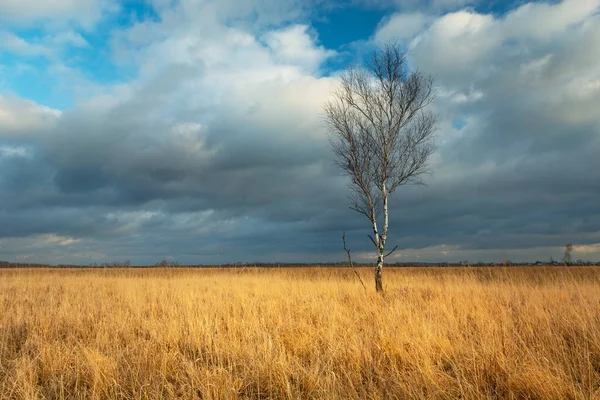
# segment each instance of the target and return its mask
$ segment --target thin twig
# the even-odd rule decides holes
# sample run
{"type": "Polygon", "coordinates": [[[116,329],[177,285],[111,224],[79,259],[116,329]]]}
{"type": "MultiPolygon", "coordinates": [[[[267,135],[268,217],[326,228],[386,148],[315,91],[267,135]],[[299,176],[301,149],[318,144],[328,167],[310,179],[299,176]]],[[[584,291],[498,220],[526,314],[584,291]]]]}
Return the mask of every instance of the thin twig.
{"type": "Polygon", "coordinates": [[[362,285],[365,291],[365,293],[367,293],[367,289],[361,277],[356,270],[353,263],[351,258],[351,254],[349,249],[347,249],[345,232],[344,232],[342,237],[343,241],[344,249],[346,251],[349,262],[352,269],[354,273],[357,277],[362,285]]]}
{"type": "Polygon", "coordinates": [[[392,254],[398,247],[397,244],[391,251],[384,256],[384,258],[386,258],[392,254]]]}
{"type": "Polygon", "coordinates": [[[367,235],[372,242],[376,249],[378,249],[378,245],[377,244],[371,235],[367,235]]]}

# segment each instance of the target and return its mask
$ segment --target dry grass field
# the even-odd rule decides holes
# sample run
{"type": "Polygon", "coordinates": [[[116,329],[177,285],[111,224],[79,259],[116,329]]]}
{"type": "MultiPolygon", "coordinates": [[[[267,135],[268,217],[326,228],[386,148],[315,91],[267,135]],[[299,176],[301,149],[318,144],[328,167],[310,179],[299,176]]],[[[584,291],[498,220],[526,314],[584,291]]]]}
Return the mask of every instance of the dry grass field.
{"type": "Polygon", "coordinates": [[[600,398],[600,269],[581,267],[520,268],[388,268],[384,270],[385,298],[374,293],[371,269],[360,269],[369,288],[367,295],[350,269],[172,269],[0,270],[0,399],[148,399],[171,398],[231,399],[244,398],[308,399],[383,398],[416,399],[585,399],[600,398]]]}

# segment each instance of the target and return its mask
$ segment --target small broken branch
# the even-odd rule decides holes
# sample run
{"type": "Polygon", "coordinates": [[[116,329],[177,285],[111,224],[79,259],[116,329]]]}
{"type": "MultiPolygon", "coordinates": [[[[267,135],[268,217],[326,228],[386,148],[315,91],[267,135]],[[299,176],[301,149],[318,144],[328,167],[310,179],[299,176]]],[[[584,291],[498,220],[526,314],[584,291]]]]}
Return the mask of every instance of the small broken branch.
{"type": "Polygon", "coordinates": [[[378,248],[377,244],[371,235],[367,235],[371,241],[374,245],[377,250],[378,248]]]}
{"type": "Polygon", "coordinates": [[[391,251],[384,256],[384,259],[391,255],[398,247],[397,244],[391,251]]]}
{"type": "Polygon", "coordinates": [[[367,294],[367,290],[365,285],[361,277],[356,270],[353,263],[351,258],[351,254],[349,249],[347,249],[345,232],[344,232],[342,237],[343,241],[344,249],[346,251],[349,262],[350,265],[354,273],[357,277],[362,285],[365,291],[367,294]]]}

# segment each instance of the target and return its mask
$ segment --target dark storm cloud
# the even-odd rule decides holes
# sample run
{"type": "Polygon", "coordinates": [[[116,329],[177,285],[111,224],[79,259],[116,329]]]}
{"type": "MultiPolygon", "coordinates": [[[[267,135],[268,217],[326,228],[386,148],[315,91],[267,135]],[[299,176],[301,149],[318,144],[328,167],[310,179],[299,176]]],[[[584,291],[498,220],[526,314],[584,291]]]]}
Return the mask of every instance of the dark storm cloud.
{"type": "MultiPolygon", "coordinates": [[[[64,236],[92,239],[109,247],[109,252],[140,260],[168,254],[194,262],[193,255],[208,257],[209,262],[216,262],[217,246],[226,246],[231,257],[274,260],[270,247],[282,252],[315,252],[322,241],[297,237],[298,228],[329,213],[331,206],[339,203],[340,189],[345,184],[338,178],[330,179],[332,169],[327,147],[306,137],[298,126],[249,121],[245,110],[238,111],[233,105],[220,115],[198,112],[196,121],[167,123],[154,116],[162,112],[164,103],[143,87],[131,97],[106,109],[83,108],[66,112],[58,119],[57,126],[50,134],[39,139],[41,143],[30,149],[27,156],[2,159],[6,166],[3,182],[6,212],[0,215],[3,223],[0,236],[13,237],[55,233],[64,236]],[[144,240],[125,239],[132,235],[144,235],[144,240]],[[209,215],[199,215],[209,210],[209,215]]],[[[172,93],[172,87],[166,84],[167,94],[172,93]]]]}

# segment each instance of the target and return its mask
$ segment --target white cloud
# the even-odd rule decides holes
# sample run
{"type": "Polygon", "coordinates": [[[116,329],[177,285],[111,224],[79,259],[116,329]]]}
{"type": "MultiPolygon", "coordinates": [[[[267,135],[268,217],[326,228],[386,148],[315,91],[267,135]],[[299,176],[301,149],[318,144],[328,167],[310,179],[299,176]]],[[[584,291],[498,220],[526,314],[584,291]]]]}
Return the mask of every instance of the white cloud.
{"type": "Polygon", "coordinates": [[[597,244],[581,245],[577,245],[573,246],[573,251],[577,257],[578,253],[582,253],[586,255],[597,254],[595,255],[600,255],[600,243],[595,243],[597,244]]]}
{"type": "Polygon", "coordinates": [[[541,40],[548,40],[559,35],[564,35],[566,30],[575,25],[580,23],[595,13],[599,11],[600,4],[600,0],[565,0],[557,4],[537,3],[528,3],[509,13],[500,23],[498,27],[502,34],[509,37],[529,37],[541,40]]]}
{"type": "MultiPolygon", "coordinates": [[[[266,99],[264,93],[276,91],[279,96],[287,86],[319,74],[320,65],[335,53],[317,44],[307,25],[292,25],[285,28],[247,28],[244,23],[234,24],[223,21],[221,13],[234,5],[226,3],[212,4],[184,2],[175,7],[162,9],[161,22],[145,21],[117,33],[114,42],[115,56],[119,63],[139,68],[139,78],[128,86],[135,91],[141,89],[154,95],[168,92],[174,113],[180,101],[187,108],[197,108],[214,109],[216,105],[235,107],[238,102],[241,108],[227,111],[236,114],[244,114],[248,109],[266,101],[280,109],[287,101],[266,99]],[[178,86],[184,79],[185,85],[178,86]]],[[[281,117],[298,115],[300,107],[290,108],[281,117]]],[[[316,98],[307,96],[302,100],[307,103],[314,103],[316,98]]],[[[301,87],[298,93],[306,92],[301,87]]],[[[263,2],[257,2],[259,9],[263,2]]],[[[315,87],[311,80],[309,87],[315,87]]]]}
{"type": "Polygon", "coordinates": [[[79,238],[64,236],[57,234],[42,234],[19,238],[3,238],[0,244],[5,257],[14,262],[43,262],[47,260],[54,263],[76,263],[86,265],[93,261],[101,261],[107,257],[105,254],[89,250],[90,241],[86,241],[79,238]],[[40,257],[40,254],[44,254],[44,258],[40,257]]]}
{"type": "Polygon", "coordinates": [[[0,20],[7,24],[17,24],[28,25],[43,22],[51,26],[60,26],[67,23],[74,23],[86,29],[91,29],[102,17],[105,12],[116,9],[116,3],[108,0],[2,0],[0,3],[0,20]]]}
{"type": "MultiPolygon", "coordinates": [[[[563,84],[566,77],[570,78],[574,69],[586,75],[595,74],[598,68],[597,60],[600,50],[596,44],[599,37],[599,11],[600,1],[567,0],[558,4],[531,3],[522,6],[501,17],[465,10],[446,14],[436,19],[427,27],[417,34],[411,45],[412,60],[420,69],[431,74],[446,85],[472,86],[478,82],[503,79],[514,83],[522,80],[528,84],[550,82],[563,84]],[[505,66],[517,67],[516,75],[509,78],[505,66]]],[[[383,35],[394,27],[389,23],[379,28],[376,37],[383,35]]]]}
{"type": "Polygon", "coordinates": [[[70,47],[77,47],[82,48],[90,45],[81,34],[72,30],[66,30],[55,34],[49,34],[45,36],[25,39],[10,32],[0,31],[0,54],[4,52],[26,57],[42,56],[49,60],[55,65],[60,64],[61,54],[70,47]]]}
{"type": "Polygon", "coordinates": [[[77,47],[81,48],[90,46],[85,38],[79,33],[71,30],[66,30],[68,31],[63,31],[52,36],[47,37],[46,40],[51,43],[58,46],[70,46],[77,47]]]}
{"type": "Polygon", "coordinates": [[[315,46],[314,39],[308,34],[308,26],[304,25],[295,25],[283,29],[269,32],[264,36],[264,40],[272,51],[276,60],[282,63],[301,66],[309,73],[315,73],[320,65],[329,57],[335,55],[334,51],[328,50],[321,46],[315,46]]]}
{"type": "Polygon", "coordinates": [[[0,95],[0,138],[5,138],[16,137],[24,135],[37,135],[41,133],[50,131],[55,125],[60,114],[60,111],[45,107],[28,100],[24,100],[16,97],[8,97],[0,95]]]}
{"type": "Polygon", "coordinates": [[[55,244],[59,246],[68,246],[76,243],[80,241],[80,239],[53,234],[47,234],[42,236],[38,239],[41,245],[51,245],[55,244]]]}
{"type": "Polygon", "coordinates": [[[442,79],[448,77],[468,75],[470,79],[485,76],[489,73],[487,66],[480,64],[480,60],[490,54],[501,41],[497,35],[490,34],[495,22],[493,16],[464,11],[443,15],[433,22],[431,26],[414,40],[412,52],[416,63],[423,69],[442,79]]]}
{"type": "Polygon", "coordinates": [[[0,145],[0,157],[4,156],[5,157],[25,157],[29,155],[29,153],[25,147],[23,146],[16,146],[0,145]]]}
{"type": "Polygon", "coordinates": [[[417,34],[423,31],[426,25],[431,19],[433,18],[419,12],[412,13],[396,13],[381,23],[376,32],[374,39],[376,43],[383,43],[400,40],[402,41],[411,39],[417,34]]]}
{"type": "MultiPolygon", "coordinates": [[[[529,248],[474,249],[455,245],[447,245],[444,244],[422,248],[410,248],[397,251],[390,256],[388,260],[389,263],[418,261],[425,262],[454,262],[467,261],[473,264],[482,261],[501,263],[505,261],[518,262],[524,261],[529,262],[541,261],[544,262],[549,262],[551,258],[557,260],[561,260],[563,249],[559,246],[540,246],[529,248]]],[[[573,260],[580,258],[596,260],[600,255],[600,244],[587,245],[574,246],[573,256],[573,260]]],[[[371,260],[374,258],[371,254],[366,254],[365,261],[371,260]]]]}
{"type": "Polygon", "coordinates": [[[67,246],[80,242],[80,239],[71,237],[63,236],[56,234],[41,234],[26,238],[6,238],[3,240],[3,244],[18,247],[23,251],[30,251],[36,249],[34,248],[47,249],[57,245],[62,247],[67,246]]]}
{"type": "Polygon", "coordinates": [[[7,52],[25,56],[29,56],[46,55],[50,54],[50,49],[45,46],[39,44],[31,43],[20,37],[10,32],[4,32],[0,31],[0,52],[7,52]]]}

